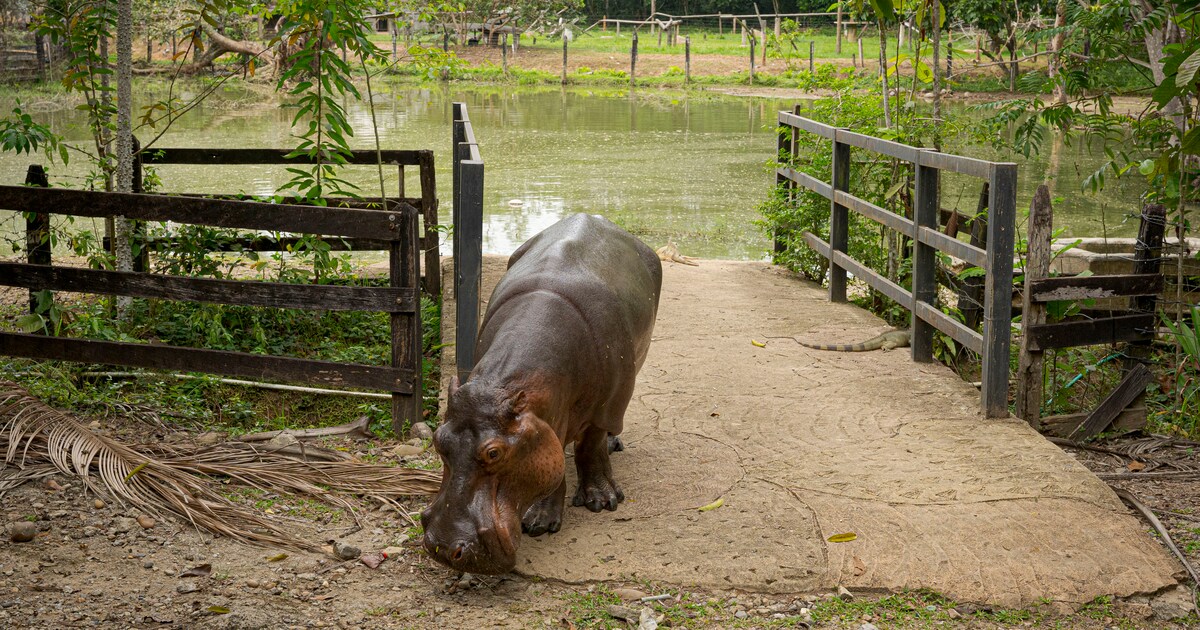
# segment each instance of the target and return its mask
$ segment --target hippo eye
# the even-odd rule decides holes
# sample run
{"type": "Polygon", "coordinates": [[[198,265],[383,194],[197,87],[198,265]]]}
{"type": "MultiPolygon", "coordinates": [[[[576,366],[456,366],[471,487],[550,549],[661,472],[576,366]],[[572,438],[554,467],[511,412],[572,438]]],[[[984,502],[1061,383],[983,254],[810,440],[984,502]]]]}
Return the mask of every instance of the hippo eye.
{"type": "Polygon", "coordinates": [[[493,462],[500,458],[501,453],[499,448],[493,447],[486,450],[485,457],[488,462],[493,462]]]}

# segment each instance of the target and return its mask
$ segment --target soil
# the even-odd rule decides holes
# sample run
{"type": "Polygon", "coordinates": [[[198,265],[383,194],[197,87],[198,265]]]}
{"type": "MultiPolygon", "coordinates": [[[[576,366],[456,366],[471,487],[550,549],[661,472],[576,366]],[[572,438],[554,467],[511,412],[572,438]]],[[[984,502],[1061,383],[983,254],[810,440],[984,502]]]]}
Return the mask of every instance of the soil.
{"type": "MultiPolygon", "coordinates": [[[[1017,421],[979,419],[977,392],[941,366],[913,365],[904,352],[824,353],[797,345],[790,337],[827,342],[858,341],[881,330],[878,319],[847,305],[828,304],[821,289],[764,264],[700,260],[700,268],[667,264],[658,330],[626,421],[627,451],[614,455],[614,471],[628,498],[616,512],[597,515],[569,507],[563,531],[554,536],[522,541],[519,571],[503,577],[461,577],[433,563],[419,550],[414,520],[424,501],[420,496],[397,508],[363,502],[360,529],[351,517],[308,501],[240,492],[230,483],[228,492],[291,523],[309,540],[337,540],[370,552],[394,548],[378,569],[320,554],[243,546],[167,519],[143,528],[136,512],[86,491],[79,480],[61,476],[19,487],[0,498],[0,523],[35,522],[39,533],[30,543],[0,537],[0,626],[40,628],[97,627],[275,628],[279,627],[486,628],[630,627],[605,609],[613,590],[627,587],[672,598],[647,606],[674,626],[701,627],[928,627],[1186,627],[1169,619],[1189,613],[1191,593],[1174,585],[1182,570],[1109,490],[1076,461],[1110,472],[1128,464],[1089,450],[1071,458],[1017,421]],[[869,602],[888,593],[927,589],[942,593],[962,606],[929,596],[917,603],[869,602]],[[826,543],[831,534],[856,532],[858,543],[826,543]],[[849,588],[859,608],[835,598],[839,587],[849,588]],[[1103,594],[1119,596],[1113,604],[1084,606],[1103,594]],[[185,571],[210,564],[208,574],[185,578],[185,571]],[[695,509],[720,497],[724,505],[702,513],[695,509]]],[[[1198,538],[1187,531],[1197,492],[1183,482],[1134,481],[1133,489],[1156,510],[1178,512],[1167,520],[1183,544],[1198,538]]],[[[198,439],[144,414],[84,420],[129,442],[198,439]]],[[[398,441],[327,442],[365,459],[434,466],[433,454],[397,455],[398,441]]],[[[1161,471],[1198,468],[1193,451],[1169,446],[1140,458],[1161,471]]],[[[504,261],[489,257],[486,296],[504,261]]]]}

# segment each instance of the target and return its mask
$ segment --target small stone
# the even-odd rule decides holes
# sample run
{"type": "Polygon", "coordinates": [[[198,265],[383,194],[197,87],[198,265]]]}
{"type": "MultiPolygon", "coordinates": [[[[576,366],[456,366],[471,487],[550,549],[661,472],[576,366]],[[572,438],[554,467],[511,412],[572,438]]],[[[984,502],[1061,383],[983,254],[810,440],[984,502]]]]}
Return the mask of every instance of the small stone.
{"type": "Polygon", "coordinates": [[[404,548],[396,546],[389,546],[384,548],[381,552],[384,556],[388,558],[400,555],[404,553],[404,548]]]}
{"type": "Polygon", "coordinates": [[[335,555],[342,560],[352,560],[358,558],[362,553],[358,547],[344,543],[340,541],[334,541],[333,544],[335,555]]]}
{"type": "Polygon", "coordinates": [[[928,605],[924,608],[929,612],[936,612],[937,610],[937,606],[935,605],[928,605]]]}
{"type": "Polygon", "coordinates": [[[870,623],[863,623],[859,628],[859,630],[879,630],[874,624],[870,623]]]}
{"type": "Polygon", "coordinates": [[[739,609],[734,613],[734,617],[738,619],[745,619],[750,615],[744,610],[739,609]]]}
{"type": "Polygon", "coordinates": [[[122,517],[118,517],[113,520],[112,528],[117,533],[125,533],[134,530],[138,525],[138,521],[132,518],[122,517]]]}
{"type": "Polygon", "coordinates": [[[961,613],[952,608],[947,611],[948,618],[953,619],[958,619],[962,617],[961,613]]]}
{"type": "Polygon", "coordinates": [[[13,542],[28,542],[33,540],[37,533],[37,527],[36,523],[29,521],[19,521],[10,524],[10,540],[13,542]]]}
{"type": "Polygon", "coordinates": [[[176,589],[178,593],[183,594],[187,594],[199,591],[200,587],[197,583],[193,582],[186,582],[178,585],[176,589]]]}
{"type": "Polygon", "coordinates": [[[847,589],[843,586],[839,585],[837,591],[837,597],[844,601],[854,601],[854,595],[847,589]]]}
{"type": "Polygon", "coordinates": [[[647,594],[637,589],[625,588],[614,589],[613,593],[621,599],[625,601],[632,601],[639,600],[647,596],[647,594]]]}
{"type": "Polygon", "coordinates": [[[144,529],[149,529],[155,526],[156,522],[155,519],[147,515],[139,515],[136,519],[137,523],[144,529]]]}
{"type": "Polygon", "coordinates": [[[410,457],[418,455],[424,452],[424,448],[420,446],[406,445],[399,445],[392,449],[392,455],[396,457],[410,457]]]}
{"type": "Polygon", "coordinates": [[[410,433],[414,438],[418,438],[424,441],[432,440],[433,432],[429,425],[424,422],[415,422],[411,428],[410,433]]]}
{"type": "Polygon", "coordinates": [[[246,580],[246,587],[254,589],[259,588],[260,584],[258,580],[252,579],[246,580]]]}
{"type": "Polygon", "coordinates": [[[105,502],[100,499],[95,499],[93,502],[93,507],[98,510],[102,509],[106,506],[105,502]]]}
{"type": "Polygon", "coordinates": [[[282,433],[267,441],[265,445],[268,450],[276,450],[299,444],[297,438],[290,434],[282,433]]]}
{"type": "Polygon", "coordinates": [[[201,446],[212,446],[224,440],[225,436],[223,433],[210,431],[199,434],[195,439],[196,443],[201,446]]]}
{"type": "Polygon", "coordinates": [[[150,560],[145,560],[142,565],[144,569],[153,569],[154,567],[154,562],[150,560]]]}

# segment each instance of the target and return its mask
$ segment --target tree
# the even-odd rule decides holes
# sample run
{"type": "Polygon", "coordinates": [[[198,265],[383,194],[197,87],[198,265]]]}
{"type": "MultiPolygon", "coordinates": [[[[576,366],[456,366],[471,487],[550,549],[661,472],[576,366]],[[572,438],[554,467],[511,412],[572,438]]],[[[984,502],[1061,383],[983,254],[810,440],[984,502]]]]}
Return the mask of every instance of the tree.
{"type": "Polygon", "coordinates": [[[1011,91],[1015,91],[1019,70],[1019,47],[1024,38],[1027,30],[1041,28],[1041,17],[1048,6],[1046,0],[957,0],[952,9],[956,17],[981,31],[987,36],[990,49],[983,52],[990,58],[1005,65],[1008,71],[1011,91]],[[1008,60],[1004,60],[1003,51],[1007,51],[1008,60]]]}

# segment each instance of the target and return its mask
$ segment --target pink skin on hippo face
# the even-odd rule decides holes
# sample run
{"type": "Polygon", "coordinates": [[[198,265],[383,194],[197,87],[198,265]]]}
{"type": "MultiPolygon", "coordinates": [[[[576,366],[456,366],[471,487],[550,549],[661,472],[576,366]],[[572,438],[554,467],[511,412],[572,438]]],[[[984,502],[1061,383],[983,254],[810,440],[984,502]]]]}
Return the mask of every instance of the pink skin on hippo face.
{"type": "Polygon", "coordinates": [[[517,545],[522,532],[521,519],[530,506],[559,488],[564,474],[563,448],[552,429],[528,409],[524,392],[508,394],[486,385],[472,382],[460,388],[456,378],[451,386],[446,423],[435,432],[433,443],[444,463],[442,487],[438,495],[421,516],[426,551],[437,560],[457,570],[480,574],[501,574],[515,567],[517,545]]]}

